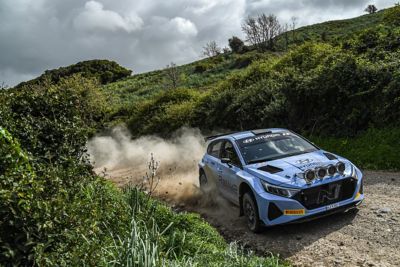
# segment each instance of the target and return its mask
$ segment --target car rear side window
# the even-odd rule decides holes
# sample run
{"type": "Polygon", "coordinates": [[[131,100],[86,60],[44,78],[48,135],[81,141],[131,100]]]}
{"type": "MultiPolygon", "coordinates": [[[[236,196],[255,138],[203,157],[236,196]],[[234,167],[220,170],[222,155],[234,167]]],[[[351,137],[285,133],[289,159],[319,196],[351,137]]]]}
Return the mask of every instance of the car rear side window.
{"type": "Polygon", "coordinates": [[[213,142],[208,146],[207,153],[210,155],[214,157],[219,158],[220,152],[222,141],[223,140],[221,140],[213,142]]]}
{"type": "Polygon", "coordinates": [[[223,146],[221,154],[221,158],[228,158],[230,159],[232,164],[238,167],[242,166],[239,158],[233,145],[230,141],[226,141],[223,146]]]}

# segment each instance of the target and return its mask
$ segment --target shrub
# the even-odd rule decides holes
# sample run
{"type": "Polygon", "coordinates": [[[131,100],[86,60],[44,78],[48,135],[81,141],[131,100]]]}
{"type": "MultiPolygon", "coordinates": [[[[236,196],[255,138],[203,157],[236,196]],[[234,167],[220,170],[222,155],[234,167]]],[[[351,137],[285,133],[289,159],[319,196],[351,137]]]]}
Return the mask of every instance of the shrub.
{"type": "Polygon", "coordinates": [[[132,71],[124,68],[117,64],[116,62],[107,60],[88,60],[90,61],[85,61],[72,65],[66,67],[62,67],[58,69],[50,70],[45,71],[45,73],[33,80],[21,83],[16,87],[20,87],[28,85],[39,85],[46,82],[54,83],[58,83],[61,79],[65,79],[75,75],[79,74],[83,77],[90,79],[93,78],[97,79],[101,84],[105,84],[117,81],[131,75],[132,71]]]}
{"type": "Polygon", "coordinates": [[[244,42],[239,38],[235,36],[234,36],[228,40],[229,44],[230,49],[231,47],[232,52],[237,53],[242,53],[244,50],[244,46],[245,48],[244,42]]]}
{"type": "Polygon", "coordinates": [[[392,8],[390,8],[384,11],[384,21],[387,25],[391,27],[396,26],[400,26],[400,6],[396,6],[392,8]]]}
{"type": "Polygon", "coordinates": [[[400,128],[393,128],[375,129],[371,128],[354,138],[340,137],[341,138],[327,137],[310,137],[311,140],[318,145],[327,150],[338,154],[351,160],[355,164],[361,168],[379,170],[400,170],[400,159],[398,156],[398,152],[400,148],[400,128]]]}
{"type": "Polygon", "coordinates": [[[46,160],[54,163],[64,157],[71,157],[80,158],[83,152],[80,148],[84,147],[88,136],[98,127],[102,124],[105,118],[106,110],[104,98],[98,89],[98,84],[93,80],[84,79],[80,76],[74,76],[68,79],[61,79],[58,84],[53,84],[31,85],[9,90],[3,94],[3,100],[4,104],[0,111],[0,120],[5,128],[6,127],[21,144],[26,150],[34,155],[36,159],[46,160]]]}
{"type": "Polygon", "coordinates": [[[4,128],[0,127],[0,211],[0,262],[4,263],[8,262],[14,265],[27,265],[33,261],[32,250],[35,244],[33,240],[38,232],[40,225],[36,225],[34,218],[38,216],[37,211],[38,207],[35,202],[38,196],[43,190],[43,186],[37,179],[33,171],[26,154],[20,147],[18,143],[4,128]]]}
{"type": "Polygon", "coordinates": [[[151,134],[155,132],[165,136],[167,136],[185,124],[190,124],[193,110],[194,110],[194,106],[200,95],[199,93],[193,90],[181,88],[173,90],[165,91],[161,93],[153,99],[146,102],[140,105],[135,113],[131,117],[128,122],[128,126],[136,136],[144,134],[151,134]]]}

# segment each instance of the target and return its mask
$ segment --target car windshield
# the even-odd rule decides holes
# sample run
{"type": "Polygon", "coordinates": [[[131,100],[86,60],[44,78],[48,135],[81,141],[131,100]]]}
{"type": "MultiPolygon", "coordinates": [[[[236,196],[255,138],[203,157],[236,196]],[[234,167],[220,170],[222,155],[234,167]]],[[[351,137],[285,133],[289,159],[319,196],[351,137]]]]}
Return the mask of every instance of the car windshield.
{"type": "Polygon", "coordinates": [[[272,133],[260,135],[253,137],[244,138],[236,141],[240,149],[243,157],[247,164],[249,164],[273,160],[315,151],[318,149],[310,143],[302,138],[292,133],[288,132],[283,132],[281,133],[272,133]]]}

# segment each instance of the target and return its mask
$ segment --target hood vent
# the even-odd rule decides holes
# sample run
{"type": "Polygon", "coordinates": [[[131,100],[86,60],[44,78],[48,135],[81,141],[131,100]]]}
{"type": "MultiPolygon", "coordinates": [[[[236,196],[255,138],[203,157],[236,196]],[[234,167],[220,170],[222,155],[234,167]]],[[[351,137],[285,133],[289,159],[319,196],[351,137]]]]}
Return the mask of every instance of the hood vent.
{"type": "Polygon", "coordinates": [[[323,154],[330,160],[335,160],[338,158],[332,154],[324,152],[323,154]]]}
{"type": "Polygon", "coordinates": [[[283,169],[269,165],[265,165],[267,166],[260,167],[259,170],[260,170],[271,173],[272,174],[277,173],[283,171],[283,169]]]}

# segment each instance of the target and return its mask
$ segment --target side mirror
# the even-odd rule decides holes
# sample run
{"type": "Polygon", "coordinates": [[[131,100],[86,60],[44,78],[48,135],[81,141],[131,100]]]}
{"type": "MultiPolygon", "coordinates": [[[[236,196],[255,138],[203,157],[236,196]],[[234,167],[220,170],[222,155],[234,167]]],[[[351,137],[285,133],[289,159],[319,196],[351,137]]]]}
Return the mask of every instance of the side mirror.
{"type": "Polygon", "coordinates": [[[221,158],[221,162],[225,164],[230,164],[231,163],[231,159],[227,158],[221,158]]]}

